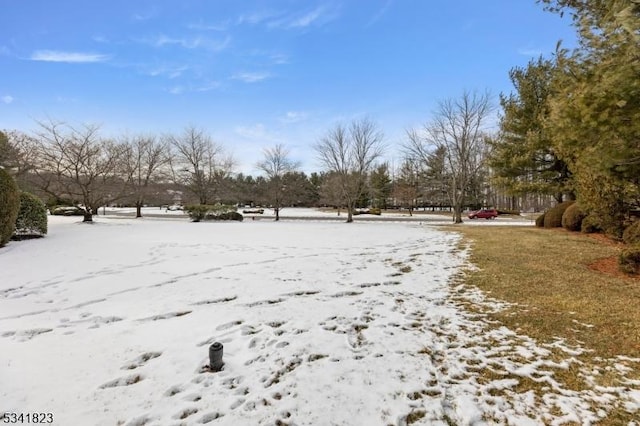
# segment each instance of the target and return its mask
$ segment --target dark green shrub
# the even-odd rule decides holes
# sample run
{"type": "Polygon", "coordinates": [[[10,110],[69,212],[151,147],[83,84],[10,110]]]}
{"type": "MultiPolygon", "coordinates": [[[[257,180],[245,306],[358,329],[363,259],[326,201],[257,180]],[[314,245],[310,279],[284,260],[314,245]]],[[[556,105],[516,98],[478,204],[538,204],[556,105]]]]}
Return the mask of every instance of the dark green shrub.
{"type": "Polygon", "coordinates": [[[84,216],[85,210],[79,207],[75,206],[66,206],[63,205],[59,206],[55,206],[50,209],[52,215],[71,216],[84,216]]]}
{"type": "Polygon", "coordinates": [[[562,227],[562,217],[565,211],[575,201],[567,201],[558,204],[546,212],[544,222],[544,228],[553,228],[562,227]]]}
{"type": "Polygon", "coordinates": [[[209,207],[208,205],[187,205],[184,209],[188,214],[190,218],[193,222],[198,222],[204,219],[209,207]]]}
{"type": "Polygon", "coordinates": [[[192,205],[186,206],[184,210],[186,211],[193,222],[198,222],[204,220],[235,220],[239,221],[243,220],[243,216],[237,212],[237,207],[229,205],[218,204],[216,205],[192,205]]]}
{"type": "Polygon", "coordinates": [[[542,214],[536,218],[535,222],[535,226],[538,227],[544,227],[545,213],[542,214]]]}
{"type": "Polygon", "coordinates": [[[636,220],[625,228],[623,235],[623,242],[630,245],[635,244],[640,244],[640,220],[636,220]]]}
{"type": "Polygon", "coordinates": [[[15,224],[15,230],[14,239],[19,239],[41,237],[47,233],[47,210],[45,204],[35,195],[25,192],[20,192],[20,209],[15,224]]]}
{"type": "Polygon", "coordinates": [[[562,227],[570,231],[576,232],[580,231],[582,226],[582,222],[586,215],[580,208],[577,203],[573,203],[566,209],[562,217],[562,227]]]}
{"type": "Polygon", "coordinates": [[[597,233],[602,231],[599,219],[594,215],[589,213],[583,220],[581,226],[581,232],[586,233],[597,233]]]}
{"type": "Polygon", "coordinates": [[[640,274],[640,245],[635,245],[622,251],[619,257],[619,269],[623,272],[635,275],[640,274]]]}
{"type": "Polygon", "coordinates": [[[243,221],[243,215],[237,212],[224,212],[226,213],[216,214],[218,215],[212,214],[208,214],[205,218],[205,220],[224,221],[243,221]]]}
{"type": "Polygon", "coordinates": [[[4,246],[11,238],[14,232],[16,219],[20,206],[20,197],[17,185],[11,176],[4,169],[0,168],[0,247],[4,246]]]}

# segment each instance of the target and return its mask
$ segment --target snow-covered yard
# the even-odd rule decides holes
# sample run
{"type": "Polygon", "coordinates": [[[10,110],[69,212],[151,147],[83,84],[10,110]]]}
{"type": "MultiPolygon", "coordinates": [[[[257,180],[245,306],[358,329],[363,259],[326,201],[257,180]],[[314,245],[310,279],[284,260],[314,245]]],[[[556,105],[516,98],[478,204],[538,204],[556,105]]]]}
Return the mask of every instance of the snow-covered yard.
{"type": "Polygon", "coordinates": [[[552,369],[568,367],[572,359],[553,360],[549,350],[506,329],[493,327],[463,311],[449,296],[457,290],[453,278],[465,263],[466,254],[458,248],[459,236],[417,223],[362,223],[246,221],[242,223],[194,223],[178,220],[100,218],[94,225],[78,224],[78,218],[50,217],[50,233],[45,239],[13,243],[0,251],[0,412],[52,412],[56,425],[174,425],[185,424],[268,425],[398,425],[410,423],[435,425],[499,423],[524,425],[568,421],[587,424],[604,415],[607,407],[619,401],[635,408],[640,397],[612,387],[579,392],[563,388],[553,378],[552,369]],[[216,374],[207,371],[209,345],[217,341],[224,344],[224,369],[216,374]],[[517,377],[547,383],[545,398],[537,398],[533,391],[517,390],[517,377]],[[480,373],[488,368],[505,375],[489,380],[480,373]]]}

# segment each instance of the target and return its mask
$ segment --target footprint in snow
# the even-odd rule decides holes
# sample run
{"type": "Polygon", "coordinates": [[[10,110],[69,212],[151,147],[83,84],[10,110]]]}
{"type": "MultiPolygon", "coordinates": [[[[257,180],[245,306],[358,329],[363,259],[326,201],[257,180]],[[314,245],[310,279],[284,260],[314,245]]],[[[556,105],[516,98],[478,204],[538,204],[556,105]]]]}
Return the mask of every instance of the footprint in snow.
{"type": "Polygon", "coordinates": [[[137,321],[154,321],[167,319],[184,316],[189,314],[193,311],[179,311],[175,312],[172,312],[153,316],[140,319],[137,321]]]}
{"type": "Polygon", "coordinates": [[[143,380],[145,377],[139,374],[134,374],[136,375],[132,375],[116,379],[113,380],[104,384],[99,387],[101,389],[105,389],[125,386],[129,386],[137,383],[143,380]]]}
{"type": "Polygon", "coordinates": [[[138,368],[143,366],[149,361],[162,355],[162,352],[147,352],[142,354],[136,358],[131,362],[123,366],[121,369],[126,370],[130,370],[138,368]]]}

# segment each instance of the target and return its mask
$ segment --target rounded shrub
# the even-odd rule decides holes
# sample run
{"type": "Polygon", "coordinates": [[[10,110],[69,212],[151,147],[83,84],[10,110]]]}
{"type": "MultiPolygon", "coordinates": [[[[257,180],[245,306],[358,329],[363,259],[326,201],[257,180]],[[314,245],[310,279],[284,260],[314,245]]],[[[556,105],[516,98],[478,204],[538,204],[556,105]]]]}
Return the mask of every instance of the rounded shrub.
{"type": "Polygon", "coordinates": [[[593,214],[588,214],[583,220],[581,226],[581,232],[586,233],[597,233],[602,231],[600,224],[600,220],[593,214]]]}
{"type": "Polygon", "coordinates": [[[562,217],[567,208],[575,202],[573,201],[567,201],[558,204],[546,212],[544,220],[544,228],[551,228],[562,227],[562,217]]]}
{"type": "Polygon", "coordinates": [[[630,245],[635,244],[640,244],[640,220],[636,220],[628,226],[625,229],[623,233],[623,242],[630,245]]]}
{"type": "Polygon", "coordinates": [[[20,206],[20,197],[17,185],[11,176],[4,169],[0,168],[0,247],[4,246],[11,238],[14,232],[16,219],[20,206]]]}
{"type": "Polygon", "coordinates": [[[570,231],[577,232],[581,230],[583,220],[586,215],[580,208],[577,203],[573,203],[566,209],[562,217],[562,227],[570,231]]]}
{"type": "Polygon", "coordinates": [[[544,227],[545,213],[542,214],[536,218],[535,222],[535,226],[538,227],[544,227]]]}
{"type": "Polygon", "coordinates": [[[47,233],[47,209],[45,204],[35,195],[25,192],[20,192],[20,209],[15,224],[15,238],[19,239],[41,237],[47,233]]]}
{"type": "Polygon", "coordinates": [[[623,272],[629,274],[636,275],[640,274],[640,245],[636,244],[624,250],[620,253],[619,260],[619,269],[623,272]]]}

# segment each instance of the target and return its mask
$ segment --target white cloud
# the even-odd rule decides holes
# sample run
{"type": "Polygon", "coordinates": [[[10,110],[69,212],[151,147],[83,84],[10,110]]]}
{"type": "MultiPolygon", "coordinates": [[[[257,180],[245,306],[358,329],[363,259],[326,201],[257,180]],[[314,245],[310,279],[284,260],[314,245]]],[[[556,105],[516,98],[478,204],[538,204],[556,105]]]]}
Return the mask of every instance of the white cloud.
{"type": "Polygon", "coordinates": [[[221,40],[217,40],[199,36],[197,37],[190,37],[175,38],[164,35],[160,35],[154,39],[145,41],[157,47],[162,47],[170,45],[177,45],[187,49],[194,49],[201,48],[217,52],[226,49],[229,45],[231,41],[231,37],[229,36],[221,40]]]}
{"type": "Polygon", "coordinates": [[[109,60],[111,56],[103,54],[79,52],[69,52],[49,50],[39,50],[34,52],[29,59],[35,61],[53,62],[76,63],[92,63],[103,62],[109,60]]]}
{"type": "Polygon", "coordinates": [[[259,82],[268,78],[272,76],[267,72],[243,72],[234,74],[231,78],[233,79],[242,81],[248,83],[252,83],[259,82]]]}
{"type": "Polygon", "coordinates": [[[391,6],[393,2],[393,0],[387,0],[383,7],[377,11],[375,15],[370,19],[366,26],[368,27],[373,25],[379,21],[386,13],[391,6]]]}
{"type": "Polygon", "coordinates": [[[265,128],[263,124],[259,123],[252,126],[246,127],[248,126],[239,126],[235,128],[235,132],[239,135],[246,138],[253,139],[258,139],[262,138],[265,134],[265,128]]]}
{"type": "Polygon", "coordinates": [[[281,65],[290,63],[289,62],[289,58],[287,55],[283,54],[275,54],[271,55],[271,57],[272,61],[273,59],[274,64],[281,65]]]}
{"type": "Polygon", "coordinates": [[[14,98],[13,97],[9,95],[6,95],[1,98],[1,99],[3,103],[7,104],[11,104],[14,100],[14,98]]]}
{"type": "Polygon", "coordinates": [[[542,50],[533,48],[521,48],[517,50],[517,53],[524,56],[529,56],[536,57],[540,56],[544,53],[542,50]]]}
{"type": "Polygon", "coordinates": [[[297,29],[306,28],[313,25],[317,26],[321,26],[335,19],[338,15],[337,10],[331,11],[324,6],[321,6],[313,10],[302,14],[292,14],[282,18],[272,21],[267,24],[269,28],[297,29]]]}
{"type": "Polygon", "coordinates": [[[250,14],[246,14],[240,15],[236,21],[237,25],[248,24],[255,25],[275,18],[284,14],[282,12],[264,11],[256,12],[250,14]]]}
{"type": "Polygon", "coordinates": [[[98,43],[109,43],[110,41],[107,37],[100,35],[96,35],[92,37],[92,40],[98,43]]]}
{"type": "Polygon", "coordinates": [[[185,92],[185,88],[182,86],[175,86],[171,88],[168,91],[170,94],[177,95],[183,94],[185,92]]]}
{"type": "Polygon", "coordinates": [[[250,126],[238,126],[234,129],[235,133],[244,138],[250,140],[263,143],[279,143],[283,142],[282,138],[269,132],[266,128],[262,123],[258,123],[250,126]]]}
{"type": "Polygon", "coordinates": [[[195,90],[198,92],[205,92],[213,90],[220,88],[221,84],[220,82],[216,81],[211,81],[204,84],[202,85],[195,90]]]}
{"type": "Polygon", "coordinates": [[[280,121],[287,124],[291,124],[303,121],[307,119],[309,115],[305,112],[297,111],[288,111],[285,115],[280,118],[280,121]]]}
{"type": "Polygon", "coordinates": [[[184,65],[182,66],[173,66],[175,67],[167,66],[163,66],[157,67],[149,71],[148,74],[155,77],[158,76],[163,76],[172,79],[179,77],[190,67],[184,65]]]}
{"type": "Polygon", "coordinates": [[[300,27],[306,27],[317,21],[321,17],[324,9],[320,7],[308,13],[293,20],[289,25],[289,26],[293,28],[300,27]]]}
{"type": "Polygon", "coordinates": [[[189,24],[188,27],[189,29],[199,31],[226,31],[229,27],[232,21],[228,20],[218,23],[209,24],[201,22],[189,24]]]}

